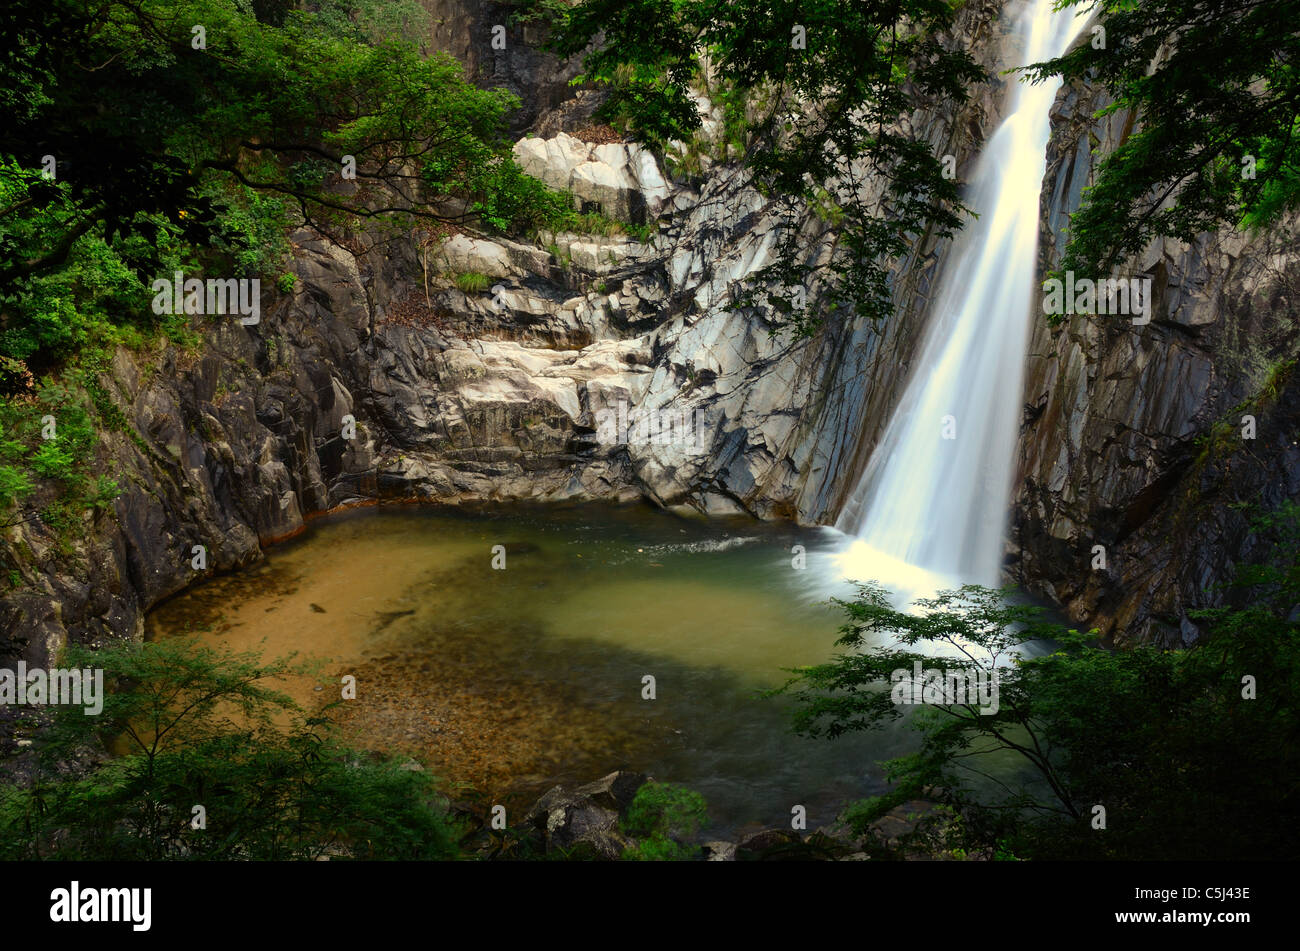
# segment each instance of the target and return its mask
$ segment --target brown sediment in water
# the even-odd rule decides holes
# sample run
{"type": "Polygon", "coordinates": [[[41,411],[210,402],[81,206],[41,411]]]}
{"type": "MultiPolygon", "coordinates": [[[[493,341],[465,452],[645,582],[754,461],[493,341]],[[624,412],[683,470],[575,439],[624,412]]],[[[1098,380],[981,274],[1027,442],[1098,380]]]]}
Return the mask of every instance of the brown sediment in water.
{"type": "MultiPolygon", "coordinates": [[[[238,651],[259,651],[268,660],[294,652],[317,663],[318,669],[275,684],[307,710],[341,699],[342,677],[356,677],[356,697],[334,705],[330,712],[350,746],[416,758],[437,775],[503,801],[536,794],[560,776],[583,780],[623,765],[638,753],[638,726],[589,699],[583,692],[520,669],[512,644],[535,642],[542,634],[521,617],[509,629],[480,617],[485,541],[464,536],[431,542],[428,536],[371,536],[357,526],[340,548],[292,547],[240,573],[218,577],[159,607],[149,618],[149,637],[188,635],[238,651]]],[[[536,554],[532,543],[511,541],[506,547],[512,560],[536,554]]]]}
{"type": "Polygon", "coordinates": [[[585,780],[635,760],[646,735],[637,736],[631,724],[617,724],[617,718],[554,684],[504,677],[498,665],[462,649],[387,656],[370,660],[356,668],[357,700],[342,705],[339,719],[346,741],[363,748],[410,756],[427,765],[434,773],[465,784],[498,802],[532,798],[559,779],[585,780]]]}

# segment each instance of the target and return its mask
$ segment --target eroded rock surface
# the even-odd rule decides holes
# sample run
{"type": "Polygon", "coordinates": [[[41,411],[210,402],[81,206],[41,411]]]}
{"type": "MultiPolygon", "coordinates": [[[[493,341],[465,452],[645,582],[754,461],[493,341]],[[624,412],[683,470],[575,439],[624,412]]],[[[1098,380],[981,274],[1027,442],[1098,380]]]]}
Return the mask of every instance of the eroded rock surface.
{"type": "MultiPolygon", "coordinates": [[[[1250,508],[1266,511],[1300,494],[1300,394],[1291,368],[1298,353],[1297,307],[1300,302],[1300,223],[1293,217],[1264,234],[1212,234],[1189,245],[1162,239],[1119,268],[1119,277],[1150,277],[1154,296],[1150,324],[1135,323],[1131,315],[1075,315],[1054,327],[1037,314],[1028,361],[1010,565],[1012,576],[1063,604],[1072,618],[1118,640],[1188,643],[1200,634],[1189,610],[1223,603],[1222,583],[1230,578],[1235,565],[1258,555],[1258,541],[1249,533],[1250,508]],[[1247,416],[1255,420],[1254,438],[1245,438],[1247,416]]],[[[1058,98],[1042,201],[1041,269],[1045,274],[1060,259],[1070,212],[1078,207],[1083,188],[1095,181],[1097,165],[1132,130],[1135,117],[1123,109],[1098,122],[1089,118],[1107,102],[1096,89],[1067,87],[1058,98]]]]}

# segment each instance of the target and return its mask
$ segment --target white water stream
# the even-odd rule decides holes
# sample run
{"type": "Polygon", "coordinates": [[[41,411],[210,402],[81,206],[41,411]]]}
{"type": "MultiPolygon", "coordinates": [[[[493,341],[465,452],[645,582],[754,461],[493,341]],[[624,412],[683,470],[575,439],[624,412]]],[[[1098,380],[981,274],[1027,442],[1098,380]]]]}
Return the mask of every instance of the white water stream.
{"type": "MultiPolygon", "coordinates": [[[[906,390],[835,526],[855,539],[839,560],[844,576],[858,580],[876,580],[907,601],[968,582],[991,585],[998,582],[1009,501],[1036,270],[1040,198],[1050,126],[1049,115],[1060,81],[1029,84],[1014,76],[1008,82],[1006,116],[976,161],[966,201],[979,216],[954,238],[906,390]]],[[[1017,33],[1025,65],[1064,54],[1087,22],[1087,12],[1076,9],[1053,10],[1053,0],[1031,0],[1018,14],[1017,33]]]]}

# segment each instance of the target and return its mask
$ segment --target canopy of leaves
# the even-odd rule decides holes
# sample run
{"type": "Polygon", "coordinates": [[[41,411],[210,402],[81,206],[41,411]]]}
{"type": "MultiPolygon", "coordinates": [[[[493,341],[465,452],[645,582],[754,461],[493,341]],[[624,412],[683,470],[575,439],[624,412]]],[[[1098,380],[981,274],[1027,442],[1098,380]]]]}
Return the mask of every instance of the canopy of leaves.
{"type": "Polygon", "coordinates": [[[753,123],[743,159],[760,187],[779,199],[784,219],[776,261],[754,277],[758,290],[737,303],[754,306],[762,294],[797,330],[812,332],[820,318],[801,302],[817,302],[810,288],[817,273],[824,306],[844,306],[875,318],[890,314],[889,263],[906,251],[910,238],[926,232],[948,236],[963,220],[957,182],[944,177],[940,159],[899,121],[936,101],[962,103],[983,75],[966,52],[946,47],[941,33],[952,24],[955,6],[942,0],[895,0],[889,3],[864,3],[859,0],[585,0],[560,17],[553,47],[564,56],[584,53],[585,79],[610,86],[609,110],[625,116],[637,133],[652,143],[689,139],[701,121],[689,87],[703,54],[718,76],[767,106],[753,123]],[[827,273],[808,259],[808,242],[799,229],[800,211],[810,205],[830,206],[841,246],[827,273]],[[883,181],[883,199],[872,189],[883,181]]]}
{"type": "Polygon", "coordinates": [[[1300,36],[1295,27],[1300,11],[1298,0],[1099,0],[1099,23],[1105,30],[1105,42],[1082,42],[1061,58],[1029,67],[1028,74],[1039,79],[1052,75],[1104,84],[1114,99],[1101,115],[1128,108],[1138,112],[1138,128],[1101,163],[1097,178],[1071,222],[1070,242],[1059,270],[1105,275],[1125,257],[1141,251],[1154,237],[1169,236],[1190,243],[1201,233],[1225,227],[1263,227],[1300,202],[1300,164],[1296,157],[1300,131],[1300,36]]]}

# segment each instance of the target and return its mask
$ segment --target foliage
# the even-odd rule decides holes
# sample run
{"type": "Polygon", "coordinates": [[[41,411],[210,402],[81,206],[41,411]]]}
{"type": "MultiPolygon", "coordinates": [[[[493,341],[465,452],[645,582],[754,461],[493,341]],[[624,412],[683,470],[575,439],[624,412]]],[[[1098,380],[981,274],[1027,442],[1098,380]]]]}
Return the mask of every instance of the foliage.
{"type": "MultiPolygon", "coordinates": [[[[87,349],[116,342],[120,331],[113,323],[131,320],[170,333],[172,317],[155,318],[147,314],[148,289],[133,265],[145,257],[156,260],[169,272],[189,264],[164,221],[152,219],[158,230],[153,244],[136,236],[110,242],[89,233],[73,242],[56,265],[5,284],[0,291],[0,356],[5,362],[5,372],[0,374],[0,393],[30,391],[34,382],[33,371],[40,372],[87,349]]],[[[9,211],[0,215],[0,265],[7,258],[29,261],[38,259],[55,236],[65,232],[74,216],[68,183],[49,184],[33,171],[18,167],[11,158],[0,156],[0,203],[9,211]],[[38,202],[49,199],[45,207],[36,207],[38,202]]]]}
{"type": "Polygon", "coordinates": [[[682,844],[660,833],[652,833],[624,851],[622,858],[628,861],[688,861],[696,859],[700,853],[700,847],[682,844]]]}
{"type": "Polygon", "coordinates": [[[480,90],[464,78],[460,65],[443,53],[426,57],[414,42],[425,16],[413,0],[316,0],[307,11],[277,0],[14,0],[0,8],[0,30],[17,41],[2,97],[7,129],[0,160],[0,353],[0,384],[17,393],[26,370],[37,376],[110,339],[113,326],[137,323],[154,332],[166,319],[148,314],[149,282],[177,270],[246,277],[279,275],[289,224],[306,224],[344,244],[363,219],[460,221],[479,216],[490,226],[506,231],[544,220],[565,201],[522,173],[511,157],[503,118],[519,101],[504,90],[480,90]],[[432,197],[419,192],[425,183],[438,186],[432,197]],[[426,162],[439,168],[430,180],[426,162]]]}
{"type": "Polygon", "coordinates": [[[314,0],[307,5],[324,31],[332,35],[345,37],[358,43],[375,44],[391,37],[418,44],[426,34],[430,19],[428,12],[415,0],[314,0]]]}
{"type": "MultiPolygon", "coordinates": [[[[689,87],[701,54],[731,83],[734,96],[767,103],[764,113],[749,124],[745,163],[760,187],[777,198],[783,222],[775,261],[756,275],[755,286],[739,303],[759,307],[760,296],[785,315],[777,320],[808,334],[820,323],[811,291],[814,276],[825,278],[824,304],[879,318],[891,312],[888,269],[916,234],[950,235],[963,221],[957,182],[944,178],[940,159],[898,123],[935,99],[960,104],[983,74],[966,52],[946,49],[940,36],[952,23],[955,8],[943,0],[905,0],[887,5],[835,0],[586,0],[558,16],[553,48],[563,56],[584,55],[584,80],[605,84],[612,91],[606,110],[620,114],[641,138],[659,147],[672,140],[689,141],[702,124],[689,87]],[[798,227],[801,207],[822,187],[832,187],[842,215],[838,225],[839,252],[825,270],[807,259],[808,241],[798,227]],[[886,184],[882,202],[871,193],[869,179],[877,176],[886,184]],[[806,49],[795,48],[799,29],[806,32],[806,49]]],[[[738,135],[733,108],[728,134],[738,135]]]]}
{"type": "Polygon", "coordinates": [[[1095,638],[1044,620],[1040,608],[1009,603],[1006,593],[970,586],[918,602],[918,612],[896,610],[878,586],[862,585],[858,599],[841,603],[849,617],[838,643],[849,649],[828,663],[803,669],[784,688],[799,699],[796,726],[803,733],[835,737],[849,731],[875,728],[903,714],[889,687],[894,671],[912,672],[914,662],[951,671],[999,673],[998,710],[991,713],[952,697],[930,697],[912,720],[923,736],[919,751],[885,764],[893,790],[850,807],[845,818],[859,834],[869,834],[872,823],[905,801],[928,798],[940,807],[918,821],[902,847],[934,854],[956,851],[984,857],[1150,859],[1264,858],[1294,855],[1300,813],[1300,757],[1293,740],[1300,726],[1300,612],[1300,506],[1290,502],[1255,524],[1261,546],[1271,545],[1270,557],[1240,570],[1237,604],[1198,612],[1209,631],[1196,646],[1176,651],[1146,645],[1115,652],[1096,645],[1095,638]],[[1052,645],[1043,656],[1014,656],[1030,640],[1052,645]],[[957,656],[938,658],[917,647],[925,643],[949,646],[957,656]],[[1097,805],[1105,808],[1106,828],[1094,828],[1097,805]],[[1258,699],[1248,698],[1245,677],[1258,685],[1258,699]]]}
{"type": "MultiPolygon", "coordinates": [[[[636,224],[612,218],[600,211],[577,212],[570,210],[554,217],[546,229],[540,230],[533,235],[535,240],[542,240],[544,234],[548,239],[547,247],[556,247],[554,240],[557,232],[563,231],[603,237],[614,237],[625,236],[642,243],[647,243],[652,239],[657,229],[655,223],[636,224]]],[[[551,252],[560,256],[558,250],[551,252]]]]}
{"type": "Polygon", "coordinates": [[[627,223],[621,223],[624,231],[627,236],[640,243],[647,243],[651,241],[656,231],[655,225],[648,222],[642,225],[627,223]]]}
{"type": "Polygon", "coordinates": [[[465,293],[481,293],[489,287],[491,280],[489,276],[478,272],[464,272],[455,276],[455,283],[458,288],[465,293]]]}
{"type": "Polygon", "coordinates": [[[0,464],[0,511],[6,510],[16,501],[27,496],[31,492],[33,485],[29,477],[21,468],[8,464],[0,464]]]}
{"type": "Polygon", "coordinates": [[[1300,171],[1295,145],[1300,128],[1300,37],[1294,27],[1300,4],[1293,0],[1100,0],[1098,24],[1105,29],[1105,45],[1084,41],[1062,57],[1026,69],[1037,80],[1054,75],[1104,84],[1114,99],[1099,115],[1131,109],[1138,113],[1138,127],[1101,163],[1095,184],[1086,191],[1081,209],[1072,216],[1069,244],[1059,269],[1084,274],[1107,274],[1123,257],[1140,252],[1154,237],[1168,236],[1190,243],[1201,233],[1225,227],[1263,228],[1300,201],[1300,171]]]}
{"type": "Polygon", "coordinates": [[[589,212],[575,216],[570,226],[571,230],[579,233],[610,237],[618,236],[626,233],[626,225],[598,212],[589,212]]]}
{"type": "Polygon", "coordinates": [[[566,13],[571,4],[563,0],[514,0],[511,3],[512,11],[509,18],[512,23],[526,24],[539,22],[544,23],[554,23],[566,13]]]}
{"type": "Polygon", "coordinates": [[[188,860],[353,858],[420,859],[454,857],[456,832],[426,772],[405,770],[394,760],[372,758],[340,746],[324,716],[309,716],[269,684],[292,670],[287,660],[265,663],[254,654],[230,652],[177,639],[98,650],[72,648],[62,660],[63,666],[104,669],[107,694],[100,716],[86,716],[80,707],[58,707],[55,724],[40,740],[39,773],[29,786],[0,786],[0,857],[7,859],[188,860]],[[69,761],[85,758],[105,738],[115,738],[118,755],[85,771],[63,769],[69,761]],[[207,828],[195,828],[195,805],[204,806],[207,828]]]}
{"type": "MultiPolygon", "coordinates": [[[[231,275],[252,278],[276,271],[290,251],[286,231],[290,218],[289,207],[282,198],[257,191],[241,183],[234,185],[213,180],[203,189],[220,211],[218,228],[208,247],[218,252],[229,261],[231,275]]],[[[210,266],[224,266],[225,262],[210,260],[210,266]]]]}
{"type": "Polygon", "coordinates": [[[95,443],[94,418],[79,385],[45,384],[31,400],[20,403],[0,398],[0,527],[26,520],[10,511],[33,495],[39,484],[44,484],[49,527],[65,526],[65,534],[76,526],[76,512],[105,507],[117,494],[116,483],[106,477],[92,477],[95,443]],[[47,419],[53,422],[52,438],[47,438],[47,419]]]}
{"type": "Polygon", "coordinates": [[[52,409],[40,394],[51,387],[84,387],[103,426],[128,434],[144,452],[150,450],[97,381],[117,346],[144,348],[159,337],[190,347],[197,337],[186,314],[153,314],[151,282],[178,272],[264,280],[287,295],[296,280],[285,269],[288,228],[305,224],[350,249],[365,219],[459,221],[475,218],[506,232],[568,219],[571,199],[526,176],[514,161],[505,134],[505,116],[519,101],[506,91],[477,89],[447,55],[425,56],[416,43],[428,18],[415,0],[314,0],[301,9],[286,0],[15,0],[0,7],[0,31],[13,41],[1,103],[6,133],[0,152],[0,423],[6,435],[0,451],[0,523],[40,520],[70,540],[85,510],[104,506],[116,490],[112,479],[89,477],[93,441],[73,446],[81,416],[59,417],[60,438],[40,442],[35,422],[52,409]]]}
{"type": "Polygon", "coordinates": [[[690,860],[699,856],[700,848],[686,841],[695,837],[703,824],[707,822],[707,804],[699,793],[675,784],[648,782],[641,786],[627,810],[623,823],[624,832],[639,839],[637,844],[625,851],[623,858],[644,861],[690,860]]]}
{"type": "Polygon", "coordinates": [[[459,150],[445,149],[425,162],[425,180],[433,194],[447,196],[462,193],[469,195],[469,207],[483,222],[500,233],[517,234],[532,232],[542,228],[560,228],[572,219],[571,196],[551,188],[526,174],[508,151],[476,146],[459,150]]]}

